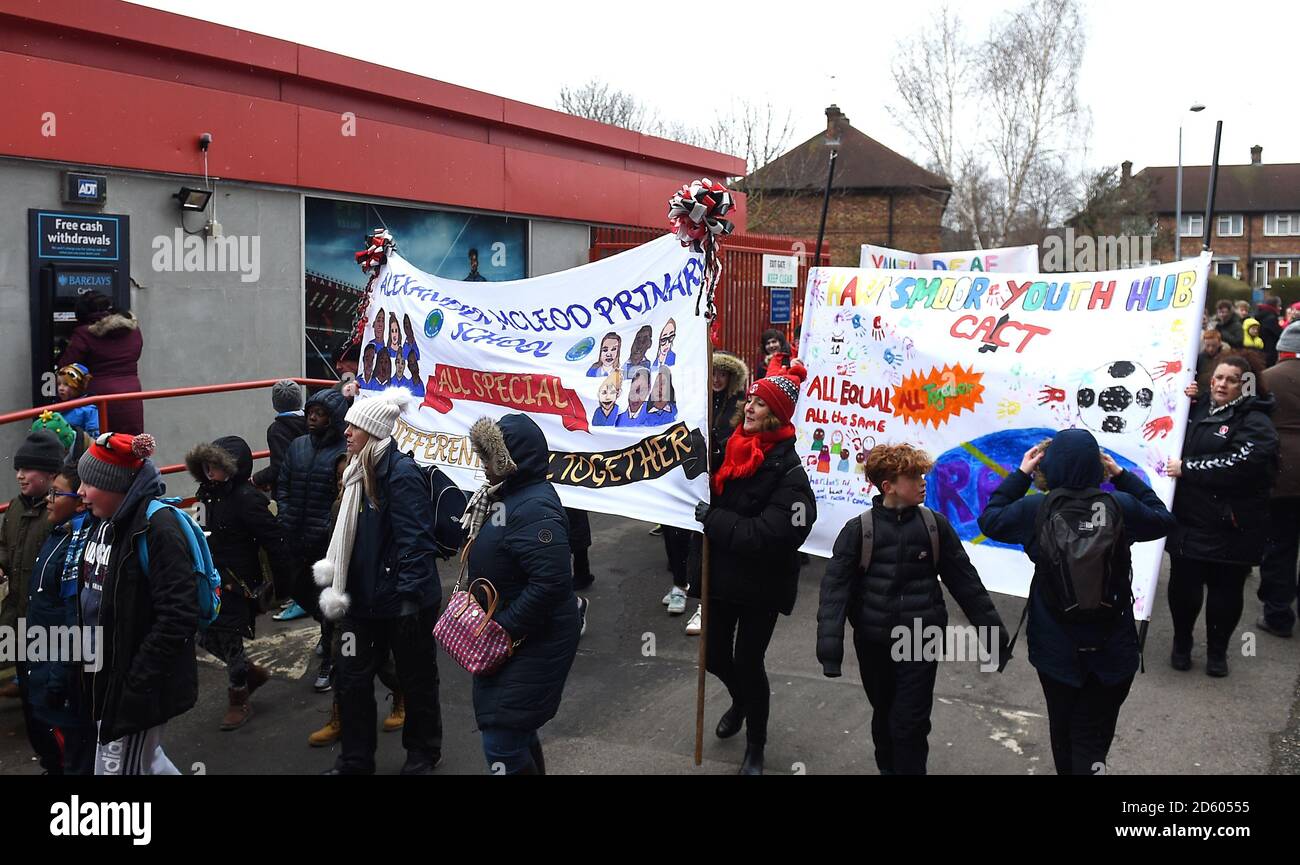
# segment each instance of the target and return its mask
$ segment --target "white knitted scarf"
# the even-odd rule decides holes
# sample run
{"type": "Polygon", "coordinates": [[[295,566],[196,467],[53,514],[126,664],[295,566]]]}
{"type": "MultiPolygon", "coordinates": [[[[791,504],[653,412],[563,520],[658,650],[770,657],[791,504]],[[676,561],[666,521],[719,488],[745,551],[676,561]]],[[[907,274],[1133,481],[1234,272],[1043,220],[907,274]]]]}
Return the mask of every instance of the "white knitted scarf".
{"type": "MultiPolygon", "coordinates": [[[[391,436],[381,439],[372,438],[348,464],[344,470],[342,499],[325,558],[313,564],[313,574],[316,585],[323,588],[319,600],[322,614],[331,621],[337,621],[345,615],[350,605],[350,597],[346,591],[349,564],[355,537],[360,510],[366,493],[366,467],[374,468],[392,442],[391,436]]],[[[372,499],[378,492],[371,490],[372,499]]]]}

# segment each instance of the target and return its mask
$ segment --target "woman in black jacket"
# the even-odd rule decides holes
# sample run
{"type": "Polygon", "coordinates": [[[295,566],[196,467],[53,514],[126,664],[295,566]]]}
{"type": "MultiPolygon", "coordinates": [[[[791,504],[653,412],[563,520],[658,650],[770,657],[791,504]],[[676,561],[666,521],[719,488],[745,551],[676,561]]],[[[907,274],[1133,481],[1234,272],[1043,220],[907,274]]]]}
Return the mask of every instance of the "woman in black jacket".
{"type": "MultiPolygon", "coordinates": [[[[734,431],[736,419],[749,383],[749,368],[739,357],[723,351],[713,351],[712,357],[711,398],[711,427],[709,439],[709,472],[716,472],[722,464],[726,443],[734,431]]],[[[671,616],[684,612],[689,588],[689,597],[699,598],[698,584],[689,584],[689,562],[699,557],[701,536],[697,533],[669,526],[663,526],[663,536],[674,586],[662,599],[671,616]]],[[[687,621],[686,631],[687,635],[699,635],[701,612],[698,605],[687,621]]]]}
{"type": "Polygon", "coordinates": [[[740,774],[762,774],[771,693],[763,662],[779,614],[791,614],[796,596],[800,563],[798,551],[816,519],[816,504],[807,476],[794,448],[795,430],[790,421],[806,369],[798,364],[785,374],[769,376],[752,384],[734,432],[728,441],[722,464],[712,477],[712,503],[700,502],[695,510],[709,544],[710,572],[706,667],[725,684],[733,702],[716,727],[719,738],[731,737],[746,726],[747,744],[740,774]]]}
{"type": "Polygon", "coordinates": [[[496,774],[545,774],[545,762],[537,731],[558,712],[564,685],[576,654],[580,630],[578,601],[573,592],[568,520],[553,486],[547,480],[549,449],[542,431],[527,414],[509,414],[495,422],[483,417],[470,428],[470,440],[482,463],[489,483],[471,502],[468,510],[478,516],[468,525],[472,540],[468,560],[468,579],[489,578],[499,594],[500,606],[493,617],[516,645],[512,657],[494,675],[474,677],[473,702],[488,767],[496,774]],[[501,513],[505,520],[485,519],[490,502],[494,513],[501,513]]]}
{"type": "Polygon", "coordinates": [[[1186,390],[1195,401],[1190,411],[1181,459],[1169,459],[1165,472],[1178,480],[1173,512],[1178,524],[1169,547],[1171,562],[1168,595],[1175,633],[1170,665],[1179,670],[1190,670],[1193,629],[1203,603],[1206,607],[1207,655],[1206,674],[1216,677],[1228,676],[1227,647],[1242,614],[1244,583],[1252,567],[1260,562],[1267,535],[1269,490],[1276,472],[1278,436],[1270,418],[1274,403],[1246,358],[1234,355],[1223,358],[1214,370],[1208,394],[1198,397],[1195,383],[1186,390]]]}
{"type": "Polygon", "coordinates": [[[240,437],[230,436],[192,448],[186,457],[186,466],[199,484],[197,495],[200,505],[201,526],[209,533],[208,541],[214,564],[222,577],[221,609],[217,619],[202,632],[200,645],[226,663],[229,682],[229,707],[220,724],[220,730],[232,730],[244,725],[251,716],[250,694],[269,680],[269,671],[247,659],[242,640],[253,638],[255,619],[259,613],[264,577],[258,548],[265,549],[276,571],[288,568],[288,556],[279,525],[270,511],[268,498],[251,484],[252,454],[248,444],[240,437]]]}

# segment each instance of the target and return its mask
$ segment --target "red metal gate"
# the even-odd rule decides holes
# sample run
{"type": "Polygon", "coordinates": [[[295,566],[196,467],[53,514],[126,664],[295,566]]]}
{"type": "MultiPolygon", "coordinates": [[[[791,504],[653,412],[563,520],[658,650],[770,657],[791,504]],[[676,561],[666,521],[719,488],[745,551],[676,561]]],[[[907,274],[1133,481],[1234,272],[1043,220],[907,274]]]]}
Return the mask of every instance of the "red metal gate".
{"type": "MultiPolygon", "coordinates": [[[[722,239],[720,246],[723,257],[722,277],[715,299],[720,318],[720,337],[716,348],[738,354],[753,368],[761,359],[759,340],[762,331],[771,328],[781,331],[796,349],[795,329],[801,323],[807,272],[812,263],[815,242],[794,238],[754,234],[733,234],[722,239]],[[791,324],[787,325],[770,325],[770,290],[762,286],[762,258],[764,254],[799,255],[799,271],[792,304],[791,324]]],[[[666,233],[665,229],[638,227],[593,228],[589,260],[596,261],[656,239],[666,233]]],[[[824,243],[820,262],[823,267],[830,265],[830,249],[824,243]]]]}

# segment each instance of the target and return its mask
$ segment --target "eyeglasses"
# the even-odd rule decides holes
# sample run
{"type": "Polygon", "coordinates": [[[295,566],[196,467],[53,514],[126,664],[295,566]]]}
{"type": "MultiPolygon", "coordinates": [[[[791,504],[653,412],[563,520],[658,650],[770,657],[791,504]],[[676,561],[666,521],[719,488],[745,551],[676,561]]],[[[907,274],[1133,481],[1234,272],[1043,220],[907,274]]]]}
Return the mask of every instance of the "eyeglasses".
{"type": "Polygon", "coordinates": [[[671,333],[661,337],[659,341],[661,345],[668,344],[672,343],[675,339],[675,333],[671,333]]]}
{"type": "Polygon", "coordinates": [[[52,489],[47,492],[46,500],[52,503],[59,497],[70,497],[80,499],[81,495],[75,492],[64,492],[52,489]]]}

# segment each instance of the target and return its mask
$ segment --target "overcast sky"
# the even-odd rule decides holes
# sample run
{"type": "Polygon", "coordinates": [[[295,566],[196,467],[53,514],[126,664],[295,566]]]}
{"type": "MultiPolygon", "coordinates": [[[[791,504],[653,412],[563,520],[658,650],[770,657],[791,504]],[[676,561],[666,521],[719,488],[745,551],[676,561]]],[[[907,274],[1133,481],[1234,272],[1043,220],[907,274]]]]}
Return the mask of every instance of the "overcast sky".
{"type": "MultiPolygon", "coordinates": [[[[407,2],[225,0],[218,4],[181,0],[148,0],[144,5],[270,35],[533,104],[555,108],[560,88],[597,77],[637,96],[666,119],[702,125],[736,101],[767,102],[792,113],[795,145],[824,128],[824,108],[835,101],[857,128],[917,161],[925,161],[920,148],[883,107],[893,96],[889,60],[898,40],[926,26],[941,0],[908,0],[904,3],[754,2],[715,4],[716,16],[702,15],[703,3],[550,2],[407,2]]],[[[1248,163],[1250,145],[1263,145],[1265,162],[1300,162],[1300,67],[1295,54],[1297,14],[1293,3],[1205,0],[1084,0],[1088,37],[1079,92],[1093,119],[1086,162],[1095,167],[1132,159],[1136,167],[1176,164],[1178,122],[1184,123],[1184,164],[1208,164],[1212,155],[1214,120],[1224,120],[1221,163],[1248,163]],[[1208,108],[1197,115],[1185,110],[1198,100],[1208,108]]],[[[966,1],[955,5],[974,34],[985,34],[992,19],[1015,2],[966,1]]]]}

